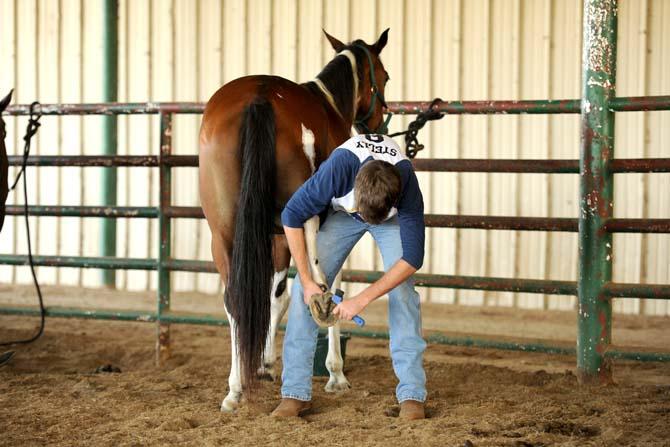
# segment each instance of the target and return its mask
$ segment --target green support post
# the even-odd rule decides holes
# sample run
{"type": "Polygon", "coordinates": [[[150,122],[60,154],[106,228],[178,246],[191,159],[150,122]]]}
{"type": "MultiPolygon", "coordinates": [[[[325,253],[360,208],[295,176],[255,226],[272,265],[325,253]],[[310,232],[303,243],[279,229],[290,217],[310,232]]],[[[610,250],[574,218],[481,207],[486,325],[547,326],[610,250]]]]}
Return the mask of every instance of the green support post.
{"type": "Polygon", "coordinates": [[[608,383],[612,381],[611,362],[605,356],[611,342],[611,302],[605,295],[605,285],[612,279],[612,235],[605,230],[605,224],[613,215],[613,175],[609,168],[614,154],[614,114],[610,109],[610,102],[615,96],[617,8],[617,0],[584,0],[583,57],[583,90],[581,108],[582,135],[581,139],[580,172],[579,256],[578,307],[577,371],[580,383],[608,383]]]}
{"type": "Polygon", "coordinates": [[[170,217],[166,214],[166,210],[171,204],[171,166],[166,162],[172,152],[172,113],[160,113],[160,150],[159,167],[160,171],[159,178],[160,187],[159,208],[159,251],[158,274],[157,331],[156,363],[160,366],[170,355],[170,332],[169,323],[163,321],[163,316],[170,306],[170,271],[167,264],[171,256],[171,224],[170,217]]]}
{"type": "MultiPolygon", "coordinates": [[[[117,101],[118,73],[118,0],[104,0],[103,7],[103,22],[102,26],[103,48],[103,65],[102,69],[103,85],[102,101],[108,103],[117,101]]],[[[101,198],[103,206],[115,206],[117,202],[117,170],[114,166],[102,170],[101,185],[101,198]]],[[[101,256],[112,257],[116,256],[116,244],[117,228],[115,219],[102,219],[101,224],[100,248],[101,256]]],[[[102,149],[102,155],[117,155],[117,119],[116,114],[102,117],[103,134],[102,149]]],[[[115,287],[116,274],[115,270],[102,270],[102,277],[103,285],[111,288],[115,287]]]]}

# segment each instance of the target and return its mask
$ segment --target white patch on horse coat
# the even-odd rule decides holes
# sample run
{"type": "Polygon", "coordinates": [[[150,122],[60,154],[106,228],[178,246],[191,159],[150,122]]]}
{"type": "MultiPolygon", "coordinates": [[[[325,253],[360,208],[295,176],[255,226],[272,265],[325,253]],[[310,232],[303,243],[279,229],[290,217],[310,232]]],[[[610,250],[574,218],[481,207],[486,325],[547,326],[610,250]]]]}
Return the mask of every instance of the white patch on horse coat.
{"type": "Polygon", "coordinates": [[[355,118],[359,100],[358,89],[358,85],[359,81],[357,73],[357,65],[355,55],[349,50],[345,50],[337,54],[342,55],[348,58],[350,62],[352,70],[353,76],[353,86],[354,84],[353,93],[354,91],[353,100],[353,113],[352,120],[356,119],[355,118]]]}
{"type": "Polygon", "coordinates": [[[302,138],[303,150],[310,164],[311,172],[314,173],[315,171],[315,147],[314,149],[315,138],[313,132],[307,128],[301,123],[302,134],[302,138]]]}
{"type": "Polygon", "coordinates": [[[322,81],[317,77],[313,81],[322,92],[328,102],[340,117],[343,118],[339,110],[336,105],[333,97],[331,93],[322,81]]]}

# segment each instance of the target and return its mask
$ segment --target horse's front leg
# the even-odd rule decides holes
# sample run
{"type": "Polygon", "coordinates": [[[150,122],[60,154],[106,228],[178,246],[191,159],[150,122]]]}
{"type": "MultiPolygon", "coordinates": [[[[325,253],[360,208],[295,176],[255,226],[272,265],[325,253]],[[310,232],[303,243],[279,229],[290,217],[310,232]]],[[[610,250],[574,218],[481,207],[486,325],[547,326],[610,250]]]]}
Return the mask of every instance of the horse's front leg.
{"type": "Polygon", "coordinates": [[[304,229],[307,252],[312,277],[315,282],[327,288],[327,280],[325,275],[319,264],[319,255],[317,251],[317,235],[319,227],[319,216],[313,216],[304,223],[304,229]]]}
{"type": "MultiPolygon", "coordinates": [[[[343,373],[343,362],[340,349],[340,338],[339,323],[329,328],[329,349],[326,361],[326,366],[330,374],[330,378],[324,389],[328,392],[344,391],[350,388],[350,385],[343,373]]],[[[307,252],[313,279],[320,284],[327,285],[327,279],[319,264],[316,239],[318,231],[319,221],[318,216],[314,216],[304,223],[304,227],[307,252]]],[[[339,272],[333,283],[333,291],[341,286],[341,272],[339,272]]]]}
{"type": "MultiPolygon", "coordinates": [[[[329,371],[330,377],[325,387],[325,392],[339,392],[349,390],[350,384],[343,372],[343,360],[340,347],[340,328],[339,322],[328,329],[328,352],[326,360],[326,367],[329,371]]],[[[341,282],[342,272],[340,271],[334,280],[332,290],[334,294],[336,289],[341,288],[341,282]]]]}
{"type": "Polygon", "coordinates": [[[229,384],[229,391],[222,403],[221,407],[221,411],[232,412],[239,406],[242,396],[241,366],[237,346],[236,326],[235,321],[226,309],[227,318],[230,324],[231,336],[231,367],[228,384],[229,384]]]}

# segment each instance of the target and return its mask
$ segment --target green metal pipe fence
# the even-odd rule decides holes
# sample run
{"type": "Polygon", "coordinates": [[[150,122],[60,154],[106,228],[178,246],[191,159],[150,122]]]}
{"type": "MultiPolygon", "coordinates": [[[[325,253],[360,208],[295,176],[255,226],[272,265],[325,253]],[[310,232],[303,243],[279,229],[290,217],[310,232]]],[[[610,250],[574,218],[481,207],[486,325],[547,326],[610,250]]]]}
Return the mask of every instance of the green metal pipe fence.
{"type": "MultiPolygon", "coordinates": [[[[582,144],[580,160],[479,160],[423,159],[413,161],[416,171],[580,174],[581,208],[579,218],[540,218],[499,216],[425,215],[426,224],[431,227],[580,232],[580,269],[578,281],[565,281],[424,274],[416,274],[417,286],[568,295],[579,296],[577,348],[431,334],[426,338],[433,343],[576,354],[579,376],[585,382],[611,380],[610,360],[615,358],[641,360],[670,361],[670,353],[614,351],[611,347],[611,299],[629,297],[670,299],[670,286],[666,284],[625,284],[611,282],[611,234],[615,232],[670,233],[670,219],[613,219],[613,173],[670,172],[670,158],[642,159],[613,159],[614,112],[670,110],[670,96],[614,97],[616,29],[616,1],[586,0],[584,18],[584,87],[582,100],[494,101],[442,101],[436,108],[449,114],[539,114],[582,113],[582,144]]],[[[171,258],[171,218],[204,218],[200,207],[171,206],[171,171],[173,167],[198,166],[197,156],[172,156],[172,124],[174,114],[200,114],[204,109],[203,103],[106,103],[102,104],[61,104],[41,105],[43,115],[103,115],[160,114],[160,151],[158,156],[33,156],[27,161],[30,166],[158,167],[160,174],[159,207],[75,206],[30,206],[31,215],[98,217],[106,220],[120,218],[157,218],[159,222],[159,259],[143,259],[100,257],[34,256],[35,262],[39,266],[156,270],[158,274],[157,312],[109,311],[48,307],[47,315],[157,322],[157,359],[159,363],[169,355],[170,338],[169,325],[173,323],[226,325],[225,319],[211,315],[180,314],[170,310],[170,271],[180,271],[217,273],[212,262],[175,259],[171,258]]],[[[389,111],[399,114],[411,114],[426,110],[431,102],[389,102],[389,111]]],[[[350,270],[343,273],[343,281],[369,283],[381,277],[381,272],[350,270]]],[[[27,265],[27,256],[0,254],[0,264],[27,265]]],[[[0,308],[3,314],[35,315],[37,310],[22,308],[0,308]]],[[[27,115],[29,106],[19,105],[8,108],[8,115],[27,115]]],[[[388,333],[354,330],[356,335],[387,339],[388,333]]],[[[21,214],[21,207],[8,206],[8,215],[21,214]]],[[[10,157],[10,165],[20,165],[20,157],[10,157]]]]}
{"type": "MultiPolygon", "coordinates": [[[[103,37],[102,54],[102,81],[103,101],[109,103],[117,102],[118,98],[118,19],[119,10],[118,0],[103,0],[103,10],[102,27],[101,32],[103,37]]],[[[102,256],[112,256],[116,253],[117,241],[117,228],[115,220],[103,219],[101,223],[100,251],[102,256]]],[[[115,206],[117,202],[117,169],[107,169],[102,172],[100,180],[102,201],[105,206],[115,206]]],[[[117,116],[104,116],[103,123],[102,153],[106,155],[117,155],[117,116]]],[[[115,270],[104,270],[102,274],[103,284],[108,287],[114,287],[116,280],[115,270]]]]}
{"type": "MultiPolygon", "coordinates": [[[[576,351],[575,347],[551,345],[537,342],[523,342],[479,339],[467,336],[457,336],[438,333],[429,333],[424,338],[430,343],[456,346],[484,348],[543,353],[567,355],[575,355],[576,351]]],[[[158,315],[152,312],[144,311],[121,311],[96,309],[92,310],[86,309],[62,307],[51,307],[46,310],[48,317],[77,318],[83,317],[91,319],[145,322],[154,323],[158,321],[158,315]]],[[[219,326],[228,326],[228,322],[217,315],[201,314],[176,314],[168,312],[162,314],[161,321],[167,324],[177,323],[219,326]]],[[[642,352],[630,352],[611,349],[605,353],[606,358],[641,361],[670,361],[670,353],[642,352]]],[[[346,331],[356,336],[385,340],[390,337],[387,331],[373,331],[356,328],[351,328],[346,331]]],[[[39,316],[39,310],[25,307],[3,308],[2,313],[10,315],[31,316],[39,316]]],[[[279,325],[280,330],[285,330],[285,325],[279,325]]]]}

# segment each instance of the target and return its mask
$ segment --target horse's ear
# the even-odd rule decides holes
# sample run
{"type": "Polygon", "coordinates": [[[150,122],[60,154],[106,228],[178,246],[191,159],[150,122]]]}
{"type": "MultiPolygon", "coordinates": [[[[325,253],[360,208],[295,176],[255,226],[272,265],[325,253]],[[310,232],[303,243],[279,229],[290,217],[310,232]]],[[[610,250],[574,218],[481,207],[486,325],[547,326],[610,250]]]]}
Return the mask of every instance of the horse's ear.
{"type": "Polygon", "coordinates": [[[13,88],[7,95],[7,96],[0,101],[0,111],[4,111],[9,104],[10,103],[13,91],[13,88]]]}
{"type": "Polygon", "coordinates": [[[322,30],[329,41],[333,49],[338,53],[342,51],[342,50],[347,46],[334,37],[330,35],[324,30],[322,28],[322,30]]]}
{"type": "Polygon", "coordinates": [[[373,46],[374,49],[377,54],[380,54],[383,49],[386,45],[388,40],[388,33],[390,29],[391,28],[387,28],[380,36],[378,40],[373,46]]]}

